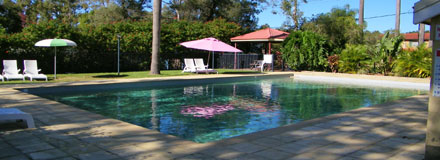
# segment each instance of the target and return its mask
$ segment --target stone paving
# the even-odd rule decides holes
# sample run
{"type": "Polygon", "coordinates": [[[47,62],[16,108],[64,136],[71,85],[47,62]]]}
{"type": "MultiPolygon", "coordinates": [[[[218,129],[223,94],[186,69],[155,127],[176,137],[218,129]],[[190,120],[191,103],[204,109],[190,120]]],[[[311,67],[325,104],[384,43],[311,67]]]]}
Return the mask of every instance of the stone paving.
{"type": "MultiPolygon", "coordinates": [[[[76,159],[110,160],[123,159],[176,159],[180,160],[195,159],[265,159],[271,160],[286,159],[391,159],[399,160],[412,159],[423,159],[424,153],[428,97],[427,95],[416,96],[392,102],[354,110],[321,118],[314,119],[291,125],[250,134],[215,142],[200,144],[178,138],[117,120],[104,117],[90,112],[32,95],[10,88],[2,87],[0,91],[0,108],[15,107],[32,114],[36,123],[37,129],[23,129],[24,123],[0,123],[0,160],[43,159],[61,159],[65,160],[76,159]]],[[[198,76],[194,78],[203,78],[203,76],[198,76]]]]}

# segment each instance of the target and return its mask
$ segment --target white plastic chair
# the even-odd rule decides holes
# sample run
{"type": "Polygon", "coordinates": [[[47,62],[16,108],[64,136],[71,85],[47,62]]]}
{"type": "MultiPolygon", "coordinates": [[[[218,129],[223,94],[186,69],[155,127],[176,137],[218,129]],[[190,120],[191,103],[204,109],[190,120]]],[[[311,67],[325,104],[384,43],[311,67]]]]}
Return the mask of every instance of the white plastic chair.
{"type": "Polygon", "coordinates": [[[21,71],[17,67],[17,61],[15,60],[3,60],[3,64],[4,68],[2,74],[4,78],[9,81],[9,80],[14,79],[22,79],[23,81],[25,80],[23,75],[18,73],[21,71]]]}
{"type": "Polygon", "coordinates": [[[4,82],[4,78],[1,74],[0,76],[0,80],[1,78],[2,82],[4,82]]]}
{"type": "Polygon", "coordinates": [[[217,73],[218,75],[218,71],[217,71],[213,69],[208,69],[208,67],[207,69],[208,65],[204,65],[204,63],[203,59],[199,58],[195,58],[194,61],[195,63],[196,73],[217,73]]]}
{"type": "MultiPolygon", "coordinates": [[[[263,60],[260,60],[255,63],[258,63],[255,68],[260,68],[262,73],[264,70],[265,63],[266,64],[273,64],[273,55],[266,54],[263,56],[263,60]]],[[[273,66],[274,65],[270,66],[272,68],[273,66]]]]}
{"type": "Polygon", "coordinates": [[[28,128],[35,128],[35,124],[33,118],[31,114],[24,112],[16,108],[0,108],[0,120],[25,120],[28,128]]]}
{"type": "Polygon", "coordinates": [[[46,75],[38,73],[39,71],[40,73],[41,69],[38,69],[37,65],[37,61],[35,60],[25,60],[23,61],[24,67],[24,71],[23,71],[25,79],[27,77],[29,77],[30,81],[34,80],[32,79],[45,79],[47,81],[48,79],[46,75]]]}
{"type": "Polygon", "coordinates": [[[196,68],[197,69],[199,69],[203,70],[204,69],[208,69],[208,65],[204,65],[204,62],[202,58],[195,58],[194,60],[196,68]]]}
{"type": "Polygon", "coordinates": [[[185,66],[182,72],[192,72],[192,73],[196,72],[196,68],[194,62],[194,60],[193,59],[185,58],[184,60],[185,66]]]}

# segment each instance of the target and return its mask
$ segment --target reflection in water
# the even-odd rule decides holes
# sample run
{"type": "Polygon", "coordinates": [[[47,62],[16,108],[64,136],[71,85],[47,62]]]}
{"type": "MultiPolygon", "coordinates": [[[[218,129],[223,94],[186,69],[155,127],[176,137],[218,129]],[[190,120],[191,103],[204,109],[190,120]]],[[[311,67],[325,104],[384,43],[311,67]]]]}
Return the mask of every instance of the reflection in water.
{"type": "Polygon", "coordinates": [[[222,114],[230,110],[233,110],[234,108],[232,105],[228,104],[226,105],[220,105],[202,106],[185,106],[181,107],[183,108],[180,113],[184,115],[190,115],[194,117],[202,117],[208,119],[214,117],[215,115],[222,114]]]}
{"type": "Polygon", "coordinates": [[[156,129],[154,130],[158,129],[158,123],[159,125],[158,121],[160,120],[158,120],[156,112],[157,108],[157,98],[156,94],[157,90],[153,90],[155,89],[151,90],[151,111],[152,109],[151,118],[151,129],[156,129]]]}
{"type": "Polygon", "coordinates": [[[181,87],[171,87],[164,89],[139,89],[128,91],[91,93],[85,94],[74,93],[63,95],[53,95],[48,97],[69,105],[84,109],[124,121],[198,142],[208,142],[273,128],[314,118],[390,101],[422,93],[420,91],[383,88],[372,88],[352,87],[330,84],[321,84],[302,82],[297,82],[292,79],[277,79],[231,83],[221,83],[181,87]]]}
{"type": "Polygon", "coordinates": [[[189,87],[184,87],[184,89],[183,94],[186,95],[194,96],[199,95],[203,95],[205,93],[205,89],[204,86],[187,86],[189,87]]]}

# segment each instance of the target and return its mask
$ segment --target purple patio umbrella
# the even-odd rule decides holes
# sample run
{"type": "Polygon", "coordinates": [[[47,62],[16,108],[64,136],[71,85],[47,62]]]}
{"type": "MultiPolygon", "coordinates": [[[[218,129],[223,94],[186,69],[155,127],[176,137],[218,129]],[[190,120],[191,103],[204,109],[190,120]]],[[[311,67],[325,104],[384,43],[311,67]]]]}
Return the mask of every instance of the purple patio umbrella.
{"type": "Polygon", "coordinates": [[[242,52],[242,51],[221,41],[211,37],[207,38],[206,38],[198,40],[183,42],[179,44],[188,48],[189,48],[201,50],[211,51],[213,52],[212,61],[212,69],[214,66],[214,53],[215,51],[220,52],[242,52]]]}

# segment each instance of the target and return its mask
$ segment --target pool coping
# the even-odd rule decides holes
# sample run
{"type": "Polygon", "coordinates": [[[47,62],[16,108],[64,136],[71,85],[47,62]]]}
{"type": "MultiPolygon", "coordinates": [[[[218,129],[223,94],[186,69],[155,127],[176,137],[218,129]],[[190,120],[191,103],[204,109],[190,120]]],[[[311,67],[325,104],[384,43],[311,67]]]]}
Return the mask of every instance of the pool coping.
{"type": "MultiPolygon", "coordinates": [[[[329,121],[341,118],[347,116],[347,115],[363,113],[378,109],[383,109],[393,104],[406,102],[406,101],[423,97],[425,97],[428,95],[416,95],[409,97],[380,104],[358,108],[353,110],[350,110],[345,112],[337,113],[325,116],[302,121],[300,122],[279,127],[265,130],[251,133],[229,138],[222,140],[214,142],[214,143],[225,144],[229,145],[232,144],[241,143],[246,141],[250,141],[256,139],[282,133],[289,130],[297,130],[306,127],[312,126],[320,123],[329,121]]],[[[211,143],[213,142],[208,142],[211,143]]]]}
{"type": "Polygon", "coordinates": [[[34,94],[36,95],[48,93],[64,91],[66,90],[69,92],[76,92],[80,91],[82,92],[92,90],[90,91],[130,89],[135,88],[143,88],[147,89],[152,88],[165,88],[169,86],[173,87],[178,86],[186,86],[206,84],[231,82],[242,81],[246,81],[258,79],[272,78],[283,77],[291,77],[295,74],[267,74],[265,75],[247,75],[224,77],[209,77],[203,78],[183,79],[179,77],[170,78],[166,79],[145,79],[141,81],[123,81],[125,82],[116,81],[96,84],[96,83],[77,84],[62,86],[57,85],[24,87],[16,88],[15,89],[28,93],[34,94]]]}
{"type": "MultiPolygon", "coordinates": [[[[186,146],[184,145],[205,146],[226,146],[251,141],[259,138],[266,137],[270,135],[279,134],[287,131],[296,130],[312,125],[313,125],[344,117],[351,114],[358,113],[362,113],[371,111],[390,106],[393,104],[403,103],[409,100],[428,97],[424,95],[415,96],[382,104],[357,109],[341,113],[334,114],[327,116],[304,121],[272,129],[252,133],[230,138],[218,141],[205,143],[202,144],[181,139],[177,137],[165,134],[129,123],[114,119],[108,118],[98,114],[92,113],[88,111],[76,108],[43,98],[18,91],[15,89],[29,88],[29,86],[36,87],[45,86],[43,87],[63,86],[65,85],[70,86],[74,86],[88,84],[101,84],[102,81],[97,82],[83,82],[64,84],[66,83],[61,84],[27,85],[7,89],[3,88],[0,88],[0,93],[3,95],[12,89],[19,95],[26,95],[16,100],[26,100],[26,98],[30,98],[41,103],[43,102],[49,104],[49,106],[60,106],[69,108],[90,115],[93,119],[101,121],[105,120],[114,121],[125,125],[132,126],[137,129],[144,130],[147,132],[153,132],[163,138],[163,140],[171,142],[178,142],[175,144],[186,146]]],[[[123,83],[160,81],[160,79],[143,79],[141,80],[124,80],[123,83]]],[[[38,104],[29,104],[25,101],[24,106],[19,104],[18,107],[23,107],[24,110],[33,113],[32,109],[28,109],[26,106],[38,107],[38,104]]],[[[9,103],[0,103],[3,107],[18,106],[13,104],[5,105],[9,103]]],[[[121,83],[121,81],[106,81],[105,84],[121,83]]],[[[209,77],[202,76],[197,78],[203,79],[206,78],[219,78],[215,76],[209,77]]],[[[266,76],[264,75],[241,75],[241,77],[252,76],[266,76]]],[[[173,77],[172,80],[182,80],[179,78],[173,77]]],[[[284,73],[280,75],[291,74],[293,73],[284,73]]],[[[222,78],[226,78],[228,76],[221,76],[222,78]]],[[[184,79],[190,79],[190,77],[185,77],[184,79]]]]}

